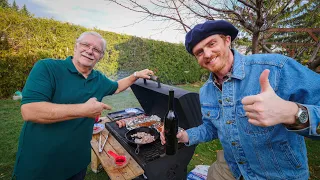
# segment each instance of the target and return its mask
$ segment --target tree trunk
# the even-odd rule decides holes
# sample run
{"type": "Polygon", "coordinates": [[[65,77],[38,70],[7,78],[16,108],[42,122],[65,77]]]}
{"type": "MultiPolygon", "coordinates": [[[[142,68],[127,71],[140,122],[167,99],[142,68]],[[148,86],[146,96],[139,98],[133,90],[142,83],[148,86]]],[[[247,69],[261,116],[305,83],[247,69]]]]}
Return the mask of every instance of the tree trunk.
{"type": "Polygon", "coordinates": [[[308,61],[308,68],[314,71],[316,71],[317,68],[320,64],[320,56],[317,56],[318,52],[320,48],[320,41],[318,41],[317,45],[312,54],[309,60],[308,61]]]}
{"type": "Polygon", "coordinates": [[[318,57],[313,60],[315,61],[313,61],[308,64],[308,68],[309,68],[314,71],[316,71],[317,68],[320,64],[320,56],[318,56],[318,57]]]}
{"type": "Polygon", "coordinates": [[[252,41],[252,54],[253,54],[259,53],[259,45],[258,47],[259,43],[259,38],[260,32],[253,32],[252,41]]]}
{"type": "Polygon", "coordinates": [[[318,52],[320,48],[320,41],[318,41],[318,42],[315,49],[314,50],[309,60],[308,61],[309,65],[310,64],[314,61],[317,56],[318,52]]]}

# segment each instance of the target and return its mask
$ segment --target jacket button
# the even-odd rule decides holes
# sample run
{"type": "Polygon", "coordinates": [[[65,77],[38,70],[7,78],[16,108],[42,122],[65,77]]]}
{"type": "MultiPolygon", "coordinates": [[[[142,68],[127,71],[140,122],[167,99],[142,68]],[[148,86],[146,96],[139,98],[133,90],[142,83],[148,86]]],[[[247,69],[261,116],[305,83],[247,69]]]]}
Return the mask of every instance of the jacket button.
{"type": "Polygon", "coordinates": [[[207,114],[207,116],[210,116],[210,111],[208,111],[207,114]]]}
{"type": "Polygon", "coordinates": [[[231,142],[232,146],[234,146],[238,144],[235,142],[231,142]]]}
{"type": "Polygon", "coordinates": [[[237,163],[241,164],[245,164],[245,162],[241,161],[237,163]]]}
{"type": "Polygon", "coordinates": [[[222,100],[218,99],[220,100],[218,100],[219,104],[222,104],[222,100]]]}
{"type": "Polygon", "coordinates": [[[226,98],[225,100],[226,102],[230,102],[230,98],[226,98]]]}
{"type": "Polygon", "coordinates": [[[228,120],[227,119],[226,124],[232,124],[234,122],[230,120],[228,120]]]}

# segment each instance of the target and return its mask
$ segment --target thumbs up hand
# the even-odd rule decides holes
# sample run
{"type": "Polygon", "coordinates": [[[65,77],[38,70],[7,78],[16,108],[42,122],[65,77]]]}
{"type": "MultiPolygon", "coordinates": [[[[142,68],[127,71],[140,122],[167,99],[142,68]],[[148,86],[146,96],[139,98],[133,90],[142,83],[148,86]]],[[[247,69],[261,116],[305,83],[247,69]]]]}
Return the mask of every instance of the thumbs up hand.
{"type": "Polygon", "coordinates": [[[295,119],[295,115],[298,110],[298,108],[296,104],[292,102],[284,100],[277,95],[271,86],[268,79],[269,74],[270,70],[266,69],[261,73],[260,78],[260,82],[261,90],[260,94],[245,97],[242,99],[242,103],[246,112],[246,116],[248,117],[248,121],[252,124],[258,126],[266,127],[271,126],[282,123],[289,124],[294,123],[295,119]]]}

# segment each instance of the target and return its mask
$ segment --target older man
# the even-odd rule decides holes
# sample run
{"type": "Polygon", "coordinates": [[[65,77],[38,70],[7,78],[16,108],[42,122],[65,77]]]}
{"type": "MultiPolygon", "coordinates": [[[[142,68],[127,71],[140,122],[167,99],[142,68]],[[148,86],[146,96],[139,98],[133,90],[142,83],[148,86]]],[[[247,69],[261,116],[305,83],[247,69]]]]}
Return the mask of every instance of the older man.
{"type": "Polygon", "coordinates": [[[102,97],[123,91],[136,81],[139,78],[148,78],[154,73],[150,70],[146,69],[135,73],[117,82],[112,81],[100,72],[93,69],[95,65],[104,55],[106,47],[106,42],[97,32],[84,32],[76,41],[74,49],[74,57],[71,56],[64,60],[47,59],[39,61],[35,64],[28,78],[25,86],[23,90],[23,96],[21,110],[22,116],[25,121],[21,132],[18,151],[15,166],[14,175],[18,180],[41,179],[63,180],[68,179],[84,179],[87,166],[90,162],[90,142],[92,135],[92,131],[95,117],[101,114],[102,111],[111,107],[101,102],[102,97]]]}
{"type": "MultiPolygon", "coordinates": [[[[191,145],[219,138],[224,150],[218,153],[217,161],[209,168],[208,179],[271,179],[308,179],[309,175],[305,142],[302,135],[318,139],[320,133],[317,129],[320,121],[320,76],[289,57],[277,54],[258,54],[245,56],[231,48],[231,42],[236,38],[238,31],[233,25],[226,21],[216,20],[197,25],[187,33],[185,44],[187,51],[195,57],[200,65],[211,72],[209,79],[200,90],[200,99],[203,124],[197,127],[189,129],[178,134],[179,141],[191,145]]],[[[165,143],[163,135],[162,142],[165,143]]]]}

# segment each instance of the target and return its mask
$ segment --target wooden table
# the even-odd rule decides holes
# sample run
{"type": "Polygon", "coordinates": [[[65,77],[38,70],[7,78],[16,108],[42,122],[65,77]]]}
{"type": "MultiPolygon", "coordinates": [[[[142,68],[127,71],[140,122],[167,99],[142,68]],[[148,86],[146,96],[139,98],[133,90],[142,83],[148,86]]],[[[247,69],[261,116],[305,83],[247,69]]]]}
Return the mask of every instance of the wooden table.
{"type": "MultiPolygon", "coordinates": [[[[98,167],[100,163],[108,175],[111,180],[126,180],[133,179],[143,174],[145,172],[144,171],[140,166],[123,147],[108,131],[106,128],[100,133],[102,133],[101,142],[103,143],[105,139],[106,135],[108,135],[109,136],[103,150],[103,152],[99,153],[98,150],[98,146],[99,138],[100,134],[99,133],[92,136],[91,145],[92,148],[91,153],[91,168],[93,172],[97,173],[98,171],[98,167]],[[126,167],[120,168],[115,168],[111,163],[114,159],[109,155],[107,153],[108,150],[111,150],[119,154],[125,154],[131,157],[126,167]]],[[[106,117],[102,118],[99,118],[102,120],[101,124],[106,124],[104,123],[111,121],[107,118],[106,117]]]]}

